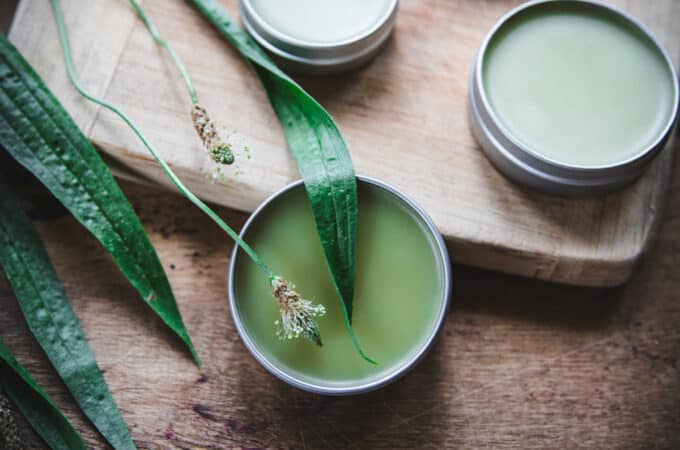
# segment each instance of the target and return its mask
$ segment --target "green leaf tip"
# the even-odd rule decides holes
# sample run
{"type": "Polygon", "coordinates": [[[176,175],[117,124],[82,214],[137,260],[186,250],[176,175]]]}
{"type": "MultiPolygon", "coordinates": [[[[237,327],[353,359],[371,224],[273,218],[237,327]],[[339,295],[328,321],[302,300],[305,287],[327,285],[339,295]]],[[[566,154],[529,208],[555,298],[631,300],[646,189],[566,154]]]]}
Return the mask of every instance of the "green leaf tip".
{"type": "MultiPolygon", "coordinates": [[[[186,345],[195,361],[200,364],[191,340],[186,330],[165,272],[134,210],[114,179],[110,171],[94,148],[33,69],[6,37],[0,35],[0,143],[11,156],[32,173],[107,250],[120,270],[144,300],[153,292],[157,299],[147,303],[155,313],[186,345]]],[[[58,0],[52,1],[60,30],[63,28],[63,19],[58,0]]],[[[68,51],[68,39],[63,39],[64,50],[68,51]]],[[[72,65],[67,64],[67,68],[72,71],[72,65]]]]}

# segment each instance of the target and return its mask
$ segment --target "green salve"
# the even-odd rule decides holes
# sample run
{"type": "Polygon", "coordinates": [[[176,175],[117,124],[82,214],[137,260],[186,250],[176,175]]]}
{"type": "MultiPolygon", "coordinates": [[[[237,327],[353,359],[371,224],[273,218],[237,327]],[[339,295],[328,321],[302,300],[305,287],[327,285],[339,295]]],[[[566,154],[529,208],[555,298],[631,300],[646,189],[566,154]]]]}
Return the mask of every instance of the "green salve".
{"type": "Polygon", "coordinates": [[[409,360],[421,349],[431,335],[444,301],[444,268],[437,251],[436,242],[419,219],[408,210],[406,205],[382,189],[359,183],[359,222],[356,254],[357,270],[354,304],[353,327],[364,351],[380,364],[372,366],[362,359],[352,345],[344,324],[340,301],[332,284],[306,195],[301,186],[280,197],[265,210],[248,229],[246,239],[277,274],[295,283],[298,290],[304,297],[324,305],[328,313],[318,320],[324,347],[318,347],[303,339],[281,341],[277,338],[274,322],[280,317],[265,275],[239,251],[235,272],[234,289],[238,310],[247,333],[263,355],[275,365],[296,378],[326,387],[349,387],[377,380],[409,360]]]}
{"type": "Polygon", "coordinates": [[[639,154],[661,136],[671,119],[676,86],[673,72],[659,48],[642,30],[616,14],[597,6],[567,2],[551,2],[524,10],[504,24],[492,37],[482,62],[483,88],[492,109],[500,122],[515,140],[536,153],[557,162],[582,167],[611,165],[622,162],[639,154]]]}

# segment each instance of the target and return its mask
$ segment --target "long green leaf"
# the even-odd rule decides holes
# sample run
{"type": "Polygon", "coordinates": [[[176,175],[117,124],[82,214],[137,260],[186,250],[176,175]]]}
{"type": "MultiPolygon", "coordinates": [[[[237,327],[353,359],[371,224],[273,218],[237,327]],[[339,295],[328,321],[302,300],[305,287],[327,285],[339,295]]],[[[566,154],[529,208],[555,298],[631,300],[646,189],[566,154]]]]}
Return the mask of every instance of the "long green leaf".
{"type": "Polygon", "coordinates": [[[336,125],[328,112],[296,83],[276,66],[247,33],[243,31],[216,0],[190,0],[214,26],[251,64],[262,83],[283,128],[289,149],[295,159],[309,198],[319,235],[336,289],[342,301],[346,325],[355,346],[364,358],[373,363],[361,350],[351,327],[355,274],[355,253],[358,213],[357,204],[356,179],[351,159],[345,143],[336,125]]]}
{"type": "Polygon", "coordinates": [[[84,413],[112,446],[117,449],[135,449],[134,443],[97,364],[75,313],[50,262],[40,239],[27,216],[22,211],[20,204],[0,175],[0,263],[13,289],[21,309],[31,331],[79,405],[84,413]]]}
{"type": "Polygon", "coordinates": [[[0,142],[13,157],[37,177],[60,201],[107,249],[120,269],[152,309],[184,341],[199,367],[200,362],[183,322],[168,280],[157,256],[132,208],[99,155],[36,73],[6,38],[0,35],[0,142]]]}
{"type": "Polygon", "coordinates": [[[17,361],[0,338],[0,388],[11,400],[37,433],[48,445],[51,449],[60,450],[85,450],[86,446],[79,435],[68,420],[23,367],[17,361]]]}

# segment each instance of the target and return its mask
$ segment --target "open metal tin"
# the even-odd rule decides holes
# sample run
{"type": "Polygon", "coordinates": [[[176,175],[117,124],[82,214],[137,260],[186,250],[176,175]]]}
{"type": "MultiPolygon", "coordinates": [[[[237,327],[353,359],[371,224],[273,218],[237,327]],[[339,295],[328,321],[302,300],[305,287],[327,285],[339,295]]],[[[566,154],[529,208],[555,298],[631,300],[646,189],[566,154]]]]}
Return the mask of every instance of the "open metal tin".
{"type": "Polygon", "coordinates": [[[240,0],[239,4],[241,20],[249,34],[276,59],[279,64],[286,68],[297,72],[309,74],[330,74],[344,72],[358,67],[366,63],[377,54],[387,40],[395,24],[398,8],[398,0],[390,0],[389,6],[383,16],[377,17],[373,25],[367,30],[348,39],[322,43],[308,42],[283,33],[266,22],[254,7],[251,0],[240,0]]]}
{"type": "MultiPolygon", "coordinates": [[[[408,197],[393,187],[385,183],[368,177],[358,176],[356,182],[367,184],[373,189],[379,189],[401,203],[420,224],[432,241],[435,254],[442,271],[442,289],[439,307],[435,319],[422,344],[413,355],[394,367],[391,371],[377,378],[347,386],[326,385],[305,380],[278,366],[268,358],[249,335],[239,312],[235,282],[236,272],[240,258],[247,257],[239,247],[235,245],[231,257],[228,275],[228,291],[231,313],[238,332],[245,345],[259,363],[276,377],[291,385],[303,390],[319,394],[336,396],[358,394],[375,390],[396,380],[412,369],[427,353],[433,345],[443,325],[449,307],[451,294],[451,270],[448,252],[441,234],[426,213],[408,197]]],[[[304,188],[301,180],[285,187],[268,198],[253,212],[244,225],[240,235],[247,242],[249,229],[258,219],[277,199],[290,191],[304,188]]]]}
{"type": "Polygon", "coordinates": [[[486,155],[498,170],[514,181],[547,193],[567,196],[590,195],[608,192],[626,186],[642,174],[654,158],[668,143],[673,135],[678,115],[679,92],[677,72],[667,52],[661,44],[638,20],[618,9],[597,1],[585,0],[538,0],[526,3],[514,9],[500,19],[487,36],[482,45],[474,62],[470,78],[469,95],[469,106],[471,130],[486,155]],[[532,8],[537,8],[549,3],[553,5],[585,5],[613,15],[626,22],[648,39],[663,56],[674,81],[672,114],[665,127],[652,144],[639,150],[635,155],[623,161],[608,165],[590,166],[581,166],[566,164],[547,157],[529,148],[513,136],[496,115],[485,92],[483,73],[484,57],[490,42],[498,31],[509,21],[532,8]]]}

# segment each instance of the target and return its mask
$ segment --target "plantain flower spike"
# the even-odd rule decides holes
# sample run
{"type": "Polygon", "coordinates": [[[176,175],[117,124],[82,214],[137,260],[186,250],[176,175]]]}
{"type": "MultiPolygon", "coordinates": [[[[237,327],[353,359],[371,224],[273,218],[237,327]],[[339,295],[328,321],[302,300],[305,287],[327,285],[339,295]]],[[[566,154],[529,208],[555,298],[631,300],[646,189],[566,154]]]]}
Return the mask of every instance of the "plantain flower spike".
{"type": "Polygon", "coordinates": [[[9,401],[0,393],[0,448],[8,450],[23,450],[24,448],[17,425],[14,419],[11,407],[9,401]]]}
{"type": "Polygon", "coordinates": [[[219,135],[215,124],[208,114],[205,108],[195,101],[192,107],[191,115],[194,126],[197,133],[212,160],[220,164],[231,165],[234,161],[234,155],[230,145],[222,140],[219,135]]]}
{"type": "Polygon", "coordinates": [[[314,318],[324,316],[326,311],[324,306],[320,304],[315,304],[308,300],[302,298],[300,294],[295,290],[295,286],[291,283],[277,276],[272,278],[271,283],[273,294],[279,305],[281,316],[280,320],[274,321],[277,328],[277,336],[281,339],[291,339],[303,337],[317,345],[322,346],[318,324],[314,318]]]}

